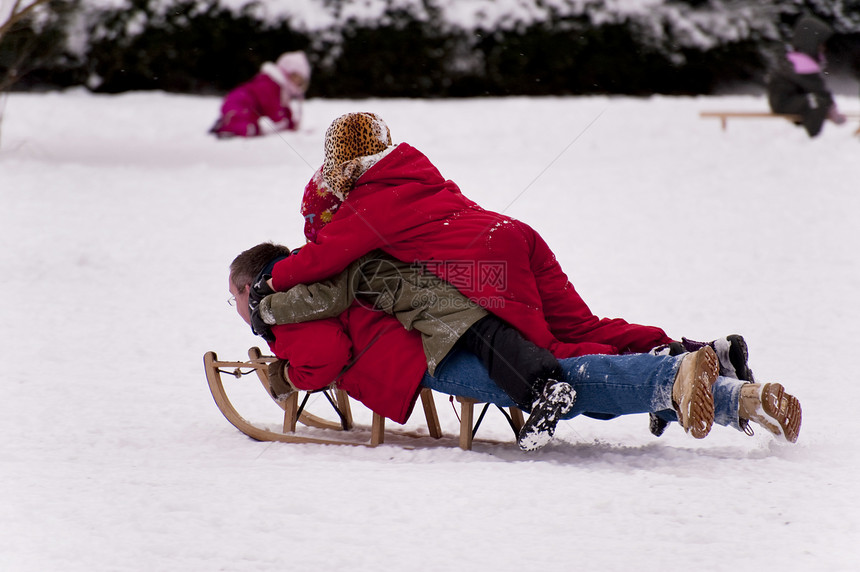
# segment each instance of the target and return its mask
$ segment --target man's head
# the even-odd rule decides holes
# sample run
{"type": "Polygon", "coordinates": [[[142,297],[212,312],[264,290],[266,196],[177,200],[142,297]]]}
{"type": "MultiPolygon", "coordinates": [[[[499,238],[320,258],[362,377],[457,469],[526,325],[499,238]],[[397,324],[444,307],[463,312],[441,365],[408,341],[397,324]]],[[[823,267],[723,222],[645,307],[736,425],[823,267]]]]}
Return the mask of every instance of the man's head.
{"type": "Polygon", "coordinates": [[[268,242],[259,244],[239,254],[230,265],[228,288],[236,303],[236,309],[240,316],[250,325],[250,318],[249,297],[251,285],[257,277],[273,260],[291,255],[288,247],[268,242]]]}
{"type": "Polygon", "coordinates": [[[392,144],[390,131],[386,123],[376,114],[365,112],[358,112],[344,115],[334,120],[326,132],[325,141],[325,158],[323,168],[323,175],[326,185],[341,199],[351,190],[357,178],[363,173],[360,162],[361,157],[371,156],[382,152],[392,144]]]}

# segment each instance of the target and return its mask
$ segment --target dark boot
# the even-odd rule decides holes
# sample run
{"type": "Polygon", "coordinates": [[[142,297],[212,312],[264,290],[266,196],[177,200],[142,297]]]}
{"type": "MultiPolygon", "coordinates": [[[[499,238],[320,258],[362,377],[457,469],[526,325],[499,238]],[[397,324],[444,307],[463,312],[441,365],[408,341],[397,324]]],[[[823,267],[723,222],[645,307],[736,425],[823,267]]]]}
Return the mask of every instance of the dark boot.
{"type": "Polygon", "coordinates": [[[720,361],[720,375],[745,381],[754,381],[754,376],[748,364],[748,347],[742,335],[733,334],[710,342],[698,342],[682,337],[682,344],[686,351],[693,352],[707,345],[714,349],[720,361]]]}
{"type": "Polygon", "coordinates": [[[518,445],[522,451],[533,451],[544,447],[553,437],[558,421],[572,409],[575,399],[575,391],[571,385],[565,381],[559,381],[551,379],[546,384],[541,394],[535,401],[528,419],[520,431],[518,438],[518,445]]]}

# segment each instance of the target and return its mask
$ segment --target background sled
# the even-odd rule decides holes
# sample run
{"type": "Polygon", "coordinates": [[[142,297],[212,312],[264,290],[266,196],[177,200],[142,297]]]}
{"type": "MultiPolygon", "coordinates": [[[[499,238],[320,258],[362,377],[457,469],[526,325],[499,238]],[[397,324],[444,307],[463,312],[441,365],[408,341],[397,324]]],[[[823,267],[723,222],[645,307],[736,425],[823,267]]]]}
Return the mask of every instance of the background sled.
{"type": "Polygon", "coordinates": [[[728,111],[704,111],[700,113],[700,118],[715,118],[720,120],[723,132],[727,129],[727,123],[730,118],[739,119],[759,119],[774,118],[783,119],[793,123],[801,120],[800,116],[795,115],[777,114],[769,112],[750,112],[728,111]]]}
{"type": "MultiPolygon", "coordinates": [[[[335,388],[313,392],[294,392],[286,400],[274,400],[284,412],[282,431],[274,431],[257,426],[244,418],[232,404],[224,387],[222,374],[228,374],[238,379],[255,372],[267,395],[271,396],[267,366],[278,358],[263,355],[256,346],[248,350],[249,361],[219,361],[214,351],[204,353],[204,364],[208,385],[217,406],[226,419],[241,432],[255,440],[294,443],[363,446],[374,447],[385,442],[385,418],[374,412],[368,438],[360,440],[362,435],[367,433],[367,428],[356,427],[353,421],[349,397],[345,391],[335,388]],[[311,393],[323,393],[340,419],[334,422],[304,411],[303,406],[311,393]],[[297,423],[314,428],[338,433],[337,437],[300,435],[296,433],[297,423]]],[[[419,394],[427,425],[428,434],[394,429],[387,432],[393,436],[415,439],[430,437],[441,445],[452,445],[451,440],[443,437],[432,391],[424,387],[419,394]]],[[[469,398],[455,397],[460,404],[460,431],[457,443],[463,450],[471,450],[475,435],[489,407],[486,403],[475,423],[474,418],[474,407],[478,402],[469,398]]],[[[500,408],[516,435],[523,424],[523,414],[518,408],[511,408],[506,412],[500,408]]],[[[484,443],[498,444],[501,442],[479,439],[484,443]]]]}
{"type": "MultiPolygon", "coordinates": [[[[783,119],[793,123],[800,122],[802,118],[798,115],[784,114],[776,114],[769,112],[735,111],[703,111],[698,115],[702,118],[715,118],[720,120],[721,124],[722,130],[726,131],[729,118],[738,119],[761,119],[774,118],[783,119]]],[[[856,114],[845,114],[846,119],[851,120],[860,119],[860,115],[856,114]]],[[[855,135],[860,133],[859,128],[855,135]]]]}

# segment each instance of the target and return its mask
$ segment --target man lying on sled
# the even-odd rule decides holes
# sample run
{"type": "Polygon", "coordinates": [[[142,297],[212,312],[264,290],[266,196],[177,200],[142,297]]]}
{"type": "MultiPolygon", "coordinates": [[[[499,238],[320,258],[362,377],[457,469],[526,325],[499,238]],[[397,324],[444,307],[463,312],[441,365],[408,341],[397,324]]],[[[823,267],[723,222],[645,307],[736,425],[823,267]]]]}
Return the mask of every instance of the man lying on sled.
{"type": "Polygon", "coordinates": [[[408,419],[421,387],[507,407],[516,406],[534,412],[517,441],[524,450],[536,450],[550,441],[557,421],[581,414],[603,419],[634,413],[654,413],[678,422],[695,438],[705,438],[714,422],[750,433],[749,420],[792,442],[797,441],[801,419],[800,403],[777,383],[757,384],[720,376],[718,359],[711,347],[677,356],[643,354],[582,356],[549,361],[537,347],[502,326],[503,335],[480,338],[467,332],[487,316],[451,287],[433,283],[431,277],[409,275],[419,271],[393,259],[370,256],[355,263],[338,279],[260,298],[268,269],[291,252],[286,247],[265,243],[243,252],[231,264],[229,287],[240,316],[266,339],[272,352],[285,362],[276,394],[324,388],[333,383],[372,410],[401,424],[408,419]],[[529,403],[510,395],[534,394],[541,371],[552,371],[553,381],[568,387],[547,393],[544,379],[541,396],[529,403]],[[428,336],[441,344],[426,354],[428,336]],[[507,380],[506,392],[490,377],[491,370],[497,379],[507,380]],[[433,316],[443,305],[447,313],[433,316]]]}

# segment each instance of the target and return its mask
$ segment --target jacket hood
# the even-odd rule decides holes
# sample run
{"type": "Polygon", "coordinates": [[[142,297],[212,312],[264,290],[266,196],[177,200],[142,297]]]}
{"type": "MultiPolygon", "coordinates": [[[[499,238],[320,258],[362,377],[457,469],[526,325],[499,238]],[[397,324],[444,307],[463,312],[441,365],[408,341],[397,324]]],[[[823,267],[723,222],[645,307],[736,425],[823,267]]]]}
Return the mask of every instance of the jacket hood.
{"type": "Polygon", "coordinates": [[[356,181],[355,189],[371,186],[380,186],[395,187],[408,184],[431,185],[444,185],[448,183],[438,170],[423,153],[407,143],[403,142],[388,149],[382,157],[364,170],[362,177],[356,181]]]}
{"type": "Polygon", "coordinates": [[[816,59],[819,57],[819,49],[820,45],[825,43],[834,33],[832,28],[827,24],[821,20],[813,16],[805,15],[800,18],[795,25],[793,35],[792,45],[796,51],[806,54],[816,59]]]}
{"type": "Polygon", "coordinates": [[[368,112],[358,112],[343,115],[335,119],[326,131],[324,147],[325,153],[323,176],[327,187],[342,200],[351,191],[359,177],[387,153],[391,150],[392,142],[389,128],[379,115],[368,112]]]}

